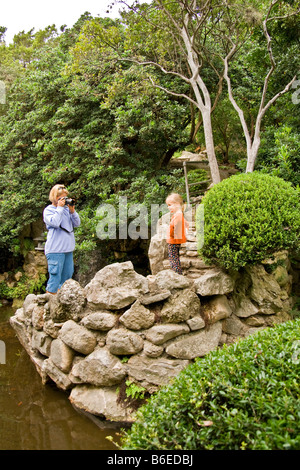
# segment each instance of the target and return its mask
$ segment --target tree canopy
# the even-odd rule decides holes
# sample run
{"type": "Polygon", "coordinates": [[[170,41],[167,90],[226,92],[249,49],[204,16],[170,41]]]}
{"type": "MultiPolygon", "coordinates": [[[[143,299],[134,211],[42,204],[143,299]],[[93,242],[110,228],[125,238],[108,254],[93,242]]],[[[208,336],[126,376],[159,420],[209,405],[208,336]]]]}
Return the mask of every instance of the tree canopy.
{"type": "MultiPolygon", "coordinates": [[[[5,44],[5,26],[0,28],[0,79],[6,88],[6,102],[0,105],[0,160],[1,164],[0,187],[0,248],[18,253],[19,236],[25,226],[40,217],[52,185],[64,182],[77,200],[77,207],[84,222],[77,234],[78,245],[82,250],[96,247],[95,229],[97,222],[96,209],[102,202],[116,204],[118,195],[125,195],[129,201],[147,204],[164,202],[166,195],[173,190],[184,192],[182,171],[171,169],[168,165],[171,158],[184,150],[206,149],[214,183],[219,181],[219,165],[231,163],[242,171],[246,169],[247,154],[245,128],[232,104],[226,84],[226,56],[232,94],[243,114],[251,140],[255,135],[258,114],[263,92],[267,103],[291,82],[299,68],[297,49],[299,45],[298,1],[284,1],[242,2],[238,0],[216,2],[195,0],[172,2],[156,0],[146,4],[137,2],[123,13],[120,19],[96,18],[85,12],[72,28],[62,27],[60,31],[53,24],[41,31],[21,31],[10,45],[5,44]],[[271,66],[270,43],[276,65],[269,76],[266,91],[264,85],[271,66]],[[272,40],[268,42],[262,22],[272,14],[267,30],[272,40]]],[[[258,169],[299,184],[299,121],[297,117],[297,100],[293,100],[294,87],[272,104],[271,112],[265,114],[259,126],[261,140],[256,163],[258,169]]]]}

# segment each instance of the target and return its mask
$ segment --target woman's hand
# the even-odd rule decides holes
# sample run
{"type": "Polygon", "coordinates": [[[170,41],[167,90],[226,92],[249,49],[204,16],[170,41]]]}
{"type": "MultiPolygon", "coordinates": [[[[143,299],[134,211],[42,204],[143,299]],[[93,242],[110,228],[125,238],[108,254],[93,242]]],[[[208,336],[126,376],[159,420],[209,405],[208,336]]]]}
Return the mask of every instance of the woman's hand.
{"type": "Polygon", "coordinates": [[[71,206],[69,206],[69,211],[72,215],[75,211],[75,205],[71,206]]]}
{"type": "Polygon", "coordinates": [[[61,207],[65,206],[65,201],[64,197],[62,197],[58,199],[57,204],[57,205],[61,207]]]}

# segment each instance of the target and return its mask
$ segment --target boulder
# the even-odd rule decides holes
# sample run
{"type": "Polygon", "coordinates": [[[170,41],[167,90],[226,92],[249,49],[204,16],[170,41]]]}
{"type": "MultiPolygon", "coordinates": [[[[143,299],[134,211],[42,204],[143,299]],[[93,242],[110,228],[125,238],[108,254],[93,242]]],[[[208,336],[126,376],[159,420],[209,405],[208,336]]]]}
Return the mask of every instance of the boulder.
{"type": "Polygon", "coordinates": [[[194,279],[194,285],[196,289],[196,292],[202,296],[223,295],[233,292],[235,282],[233,278],[222,270],[217,268],[212,268],[214,269],[204,270],[202,274],[200,274],[198,278],[194,279]]]}
{"type": "Polygon", "coordinates": [[[175,289],[185,289],[191,287],[191,285],[190,280],[186,277],[177,273],[170,269],[165,270],[161,271],[155,276],[156,285],[157,285],[159,289],[169,290],[171,291],[175,289]]]}
{"type": "Polygon", "coordinates": [[[273,314],[278,312],[283,309],[282,294],[281,288],[276,280],[273,275],[267,273],[262,265],[257,265],[255,266],[247,267],[246,269],[251,278],[252,284],[249,293],[250,298],[256,303],[259,313],[268,314],[273,314]]]}
{"type": "Polygon", "coordinates": [[[72,404],[76,407],[97,416],[104,417],[108,420],[116,422],[126,422],[130,423],[134,421],[134,414],[124,407],[118,402],[118,396],[116,387],[104,387],[100,388],[88,385],[77,385],[72,390],[69,398],[72,404]]]}
{"type": "Polygon", "coordinates": [[[91,384],[97,386],[111,386],[119,383],[124,379],[126,372],[124,366],[118,358],[112,355],[106,347],[102,347],[97,349],[87,356],[82,360],[74,365],[71,372],[73,376],[78,377],[82,382],[91,384]]]}
{"type": "Polygon", "coordinates": [[[139,299],[141,304],[146,305],[148,305],[165,300],[169,297],[171,296],[171,291],[167,289],[163,289],[163,290],[154,291],[144,295],[139,299]]]}
{"type": "Polygon", "coordinates": [[[107,331],[114,327],[117,321],[117,316],[113,313],[105,311],[98,311],[87,314],[81,321],[80,324],[90,329],[94,330],[107,331]]]}
{"type": "Polygon", "coordinates": [[[225,295],[216,295],[203,305],[204,316],[208,320],[209,324],[215,323],[220,320],[227,318],[231,315],[232,311],[228,300],[225,295]]]}
{"type": "Polygon", "coordinates": [[[70,279],[64,283],[59,291],[56,296],[59,304],[59,308],[65,312],[65,319],[71,319],[77,321],[81,318],[80,315],[86,302],[85,297],[84,290],[76,280],[70,279]]]}
{"type": "Polygon", "coordinates": [[[31,342],[31,345],[32,349],[35,349],[45,356],[48,357],[50,356],[50,352],[52,340],[52,338],[42,331],[38,331],[34,330],[33,331],[31,342]]]}
{"type": "Polygon", "coordinates": [[[95,335],[84,327],[78,324],[72,320],[67,320],[63,325],[59,333],[59,337],[63,342],[76,351],[83,354],[90,354],[95,348],[97,341],[95,335]]]}
{"type": "Polygon", "coordinates": [[[72,382],[67,374],[66,374],[62,371],[54,364],[50,358],[44,360],[42,367],[43,372],[53,380],[57,386],[59,388],[63,390],[67,390],[72,387],[72,382]]]}
{"type": "Polygon", "coordinates": [[[175,360],[162,357],[156,358],[152,358],[144,356],[135,355],[128,360],[127,369],[130,380],[137,381],[150,392],[157,390],[157,386],[167,385],[171,379],[178,375],[181,371],[189,365],[189,361],[185,360],[175,360]]]}
{"type": "Polygon", "coordinates": [[[189,334],[174,340],[172,343],[167,346],[166,351],[167,354],[173,357],[181,359],[187,359],[191,360],[205,355],[211,351],[217,348],[221,337],[222,331],[222,326],[221,322],[217,322],[207,328],[203,329],[198,332],[189,334]]]}
{"type": "Polygon", "coordinates": [[[147,279],[143,276],[136,273],[131,262],[130,261],[122,263],[115,263],[107,266],[97,272],[95,276],[85,288],[85,295],[90,306],[94,308],[102,308],[110,310],[116,310],[121,309],[130,305],[139,297],[149,291],[147,279]]]}
{"type": "Polygon", "coordinates": [[[139,352],[143,349],[143,339],[137,334],[125,328],[117,328],[109,331],[107,335],[106,342],[107,347],[112,354],[119,355],[128,355],[135,354],[139,352]]]}
{"type": "Polygon", "coordinates": [[[201,315],[197,315],[187,320],[186,322],[188,325],[191,331],[195,331],[201,329],[205,327],[205,322],[201,315]]]}
{"type": "Polygon", "coordinates": [[[138,330],[147,328],[151,327],[154,323],[155,319],[155,314],[150,310],[144,306],[138,301],[137,301],[120,317],[119,322],[127,328],[134,330],[138,330]]]}
{"type": "Polygon", "coordinates": [[[162,322],[169,323],[179,323],[185,321],[194,316],[198,315],[200,312],[200,300],[193,290],[189,289],[186,289],[178,291],[166,300],[162,308],[160,315],[162,322]]]}
{"type": "Polygon", "coordinates": [[[53,340],[51,344],[50,357],[53,363],[61,370],[65,373],[70,372],[72,365],[73,359],[75,354],[73,349],[68,346],[59,338],[53,340]]]}
{"type": "Polygon", "coordinates": [[[146,339],[152,343],[156,345],[160,345],[171,339],[183,334],[190,332],[189,328],[186,324],[182,323],[183,324],[168,324],[156,325],[151,328],[145,332],[146,339]]]}

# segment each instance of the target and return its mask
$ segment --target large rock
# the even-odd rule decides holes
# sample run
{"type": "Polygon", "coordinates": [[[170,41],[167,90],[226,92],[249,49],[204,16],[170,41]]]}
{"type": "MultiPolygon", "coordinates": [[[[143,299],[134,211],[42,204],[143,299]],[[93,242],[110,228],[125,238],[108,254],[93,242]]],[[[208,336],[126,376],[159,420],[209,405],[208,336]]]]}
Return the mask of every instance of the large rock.
{"type": "Polygon", "coordinates": [[[95,308],[102,308],[110,310],[116,310],[121,309],[130,305],[142,295],[148,292],[148,282],[145,277],[135,272],[132,263],[130,261],[122,263],[115,263],[107,266],[98,272],[89,284],[85,288],[86,297],[89,305],[95,308]]]}
{"type": "Polygon", "coordinates": [[[180,335],[190,332],[189,328],[186,324],[182,323],[183,324],[166,324],[156,325],[151,328],[145,332],[146,339],[156,345],[160,345],[180,335]]]}
{"type": "Polygon", "coordinates": [[[155,276],[155,280],[158,287],[160,289],[170,290],[171,291],[175,289],[185,289],[191,287],[191,283],[189,279],[186,277],[177,273],[170,269],[165,270],[161,271],[155,276]]]}
{"type": "Polygon", "coordinates": [[[88,330],[83,326],[79,325],[72,320],[67,320],[63,325],[60,331],[59,336],[62,341],[70,347],[76,351],[83,354],[90,354],[94,350],[97,343],[96,337],[92,332],[88,330]]]}
{"type": "Polygon", "coordinates": [[[130,423],[134,421],[134,414],[124,407],[118,402],[118,396],[116,387],[105,387],[99,388],[94,386],[84,385],[77,385],[72,390],[69,398],[72,404],[76,407],[97,416],[104,417],[108,420],[116,422],[126,422],[130,423]]]}
{"type": "Polygon", "coordinates": [[[217,268],[213,268],[203,272],[198,278],[194,280],[194,285],[196,289],[196,292],[202,296],[207,296],[228,294],[232,292],[234,288],[235,283],[233,278],[222,270],[217,268]]]}
{"type": "Polygon", "coordinates": [[[257,265],[246,268],[246,270],[250,276],[252,283],[249,293],[250,298],[255,302],[259,310],[259,313],[268,314],[274,314],[284,309],[284,302],[282,301],[288,298],[287,292],[283,291],[273,275],[267,273],[262,265],[257,265]]]}
{"type": "Polygon", "coordinates": [[[56,366],[50,358],[44,360],[42,367],[43,372],[46,374],[56,383],[57,387],[63,390],[67,390],[72,387],[72,382],[69,377],[68,374],[65,373],[56,366]]]}
{"type": "Polygon", "coordinates": [[[98,312],[93,312],[88,314],[81,320],[80,324],[90,329],[94,330],[107,331],[114,327],[117,321],[117,316],[113,313],[112,313],[105,311],[96,311],[98,312]]]}
{"type": "Polygon", "coordinates": [[[138,301],[136,301],[131,308],[126,311],[119,319],[120,323],[127,328],[134,330],[138,330],[147,328],[151,327],[154,323],[155,319],[155,314],[150,310],[144,306],[138,301]]]}
{"type": "Polygon", "coordinates": [[[227,318],[231,315],[232,309],[226,296],[224,295],[216,295],[203,305],[204,314],[206,319],[207,319],[209,324],[215,323],[220,320],[227,318]]]}
{"type": "Polygon", "coordinates": [[[75,352],[68,346],[59,338],[52,340],[50,352],[50,357],[53,363],[61,370],[65,373],[70,372],[75,352]]]}
{"type": "Polygon", "coordinates": [[[179,323],[185,321],[194,316],[198,315],[200,312],[200,302],[199,298],[195,292],[190,289],[185,289],[178,291],[166,300],[162,308],[160,315],[162,321],[166,323],[179,323]]]}
{"type": "Polygon", "coordinates": [[[82,360],[74,365],[72,369],[72,375],[79,378],[82,382],[91,384],[97,386],[111,386],[120,383],[126,375],[126,371],[124,366],[118,358],[114,356],[104,347],[97,349],[82,360]]]}
{"type": "Polygon", "coordinates": [[[218,322],[205,329],[203,329],[196,333],[189,334],[174,340],[171,344],[168,345],[166,349],[166,353],[173,357],[181,359],[194,359],[205,355],[211,351],[217,348],[221,337],[222,331],[222,326],[221,322],[218,322]]]}
{"type": "Polygon", "coordinates": [[[63,284],[57,295],[57,299],[60,307],[65,313],[66,319],[71,319],[77,322],[80,318],[80,315],[86,302],[84,290],[76,280],[70,279],[63,284]]]}
{"type": "Polygon", "coordinates": [[[112,354],[119,355],[128,355],[135,354],[141,351],[143,348],[144,343],[142,338],[137,334],[125,328],[117,328],[109,331],[107,335],[106,342],[107,347],[112,354]]]}
{"type": "Polygon", "coordinates": [[[150,392],[157,390],[157,386],[167,385],[171,379],[178,375],[181,371],[188,366],[189,362],[190,361],[169,359],[163,357],[157,358],[153,358],[135,355],[128,360],[127,367],[128,374],[130,379],[138,382],[150,392]]]}

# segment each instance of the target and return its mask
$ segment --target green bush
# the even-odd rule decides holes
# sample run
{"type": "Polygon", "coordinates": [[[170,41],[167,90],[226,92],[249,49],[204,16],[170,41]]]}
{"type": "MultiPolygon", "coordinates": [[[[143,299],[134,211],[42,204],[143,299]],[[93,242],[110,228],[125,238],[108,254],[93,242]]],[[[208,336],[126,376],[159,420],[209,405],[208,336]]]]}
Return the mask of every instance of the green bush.
{"type": "MultiPolygon", "coordinates": [[[[227,269],[238,269],[246,265],[257,264],[276,251],[284,249],[292,249],[299,245],[300,210],[299,189],[293,188],[291,184],[278,177],[257,172],[244,174],[238,174],[224,180],[208,191],[202,201],[204,205],[204,243],[198,254],[206,259],[227,269]]],[[[199,207],[197,213],[197,229],[200,233],[199,207]]]]}
{"type": "Polygon", "coordinates": [[[144,405],[137,413],[137,419],[130,430],[124,431],[121,441],[123,449],[139,450],[226,450],[300,450],[300,393],[299,384],[300,362],[300,318],[261,331],[245,339],[212,352],[203,358],[199,358],[178,375],[171,385],[163,388],[144,405]]]}

